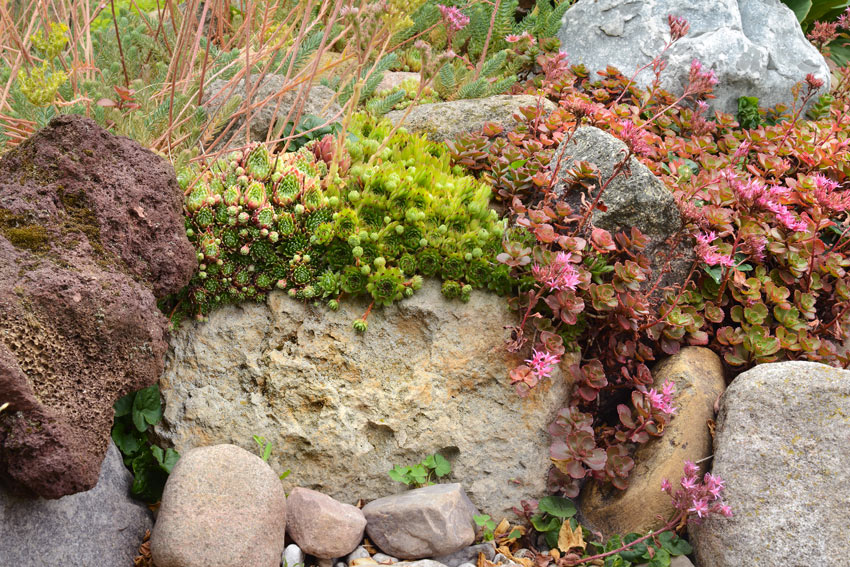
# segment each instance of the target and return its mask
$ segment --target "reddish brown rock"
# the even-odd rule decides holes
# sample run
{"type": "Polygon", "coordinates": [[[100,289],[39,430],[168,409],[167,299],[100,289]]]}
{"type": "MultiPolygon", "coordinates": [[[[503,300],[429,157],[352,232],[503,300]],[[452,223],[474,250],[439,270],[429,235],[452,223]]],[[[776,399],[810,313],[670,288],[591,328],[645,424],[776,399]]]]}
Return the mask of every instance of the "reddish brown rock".
{"type": "Polygon", "coordinates": [[[168,320],[157,310],[156,300],[185,286],[196,264],[191,244],[186,240],[181,210],[182,196],[169,163],[129,139],[113,136],[85,117],[65,116],[53,120],[49,126],[0,158],[0,404],[9,402],[9,408],[0,414],[0,480],[9,487],[52,499],[93,488],[106,452],[113,415],[112,405],[119,396],[155,383],[163,368],[168,320]]]}
{"type": "Polygon", "coordinates": [[[354,506],[340,502],[328,496],[313,490],[297,487],[291,491],[287,500],[287,532],[303,551],[316,557],[330,559],[345,556],[355,550],[362,540],[367,521],[362,511],[354,506]]]}

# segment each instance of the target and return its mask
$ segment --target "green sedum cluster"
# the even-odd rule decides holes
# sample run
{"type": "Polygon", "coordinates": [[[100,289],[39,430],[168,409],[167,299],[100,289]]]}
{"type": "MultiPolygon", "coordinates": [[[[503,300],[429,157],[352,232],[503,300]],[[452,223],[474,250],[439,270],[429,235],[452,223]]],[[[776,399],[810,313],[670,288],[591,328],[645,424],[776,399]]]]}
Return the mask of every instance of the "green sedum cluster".
{"type": "MultiPolygon", "coordinates": [[[[355,115],[350,126],[344,162],[348,170],[332,184],[327,174],[335,140],[329,136],[293,153],[270,154],[263,144],[235,152],[213,164],[187,192],[185,204],[187,234],[198,250],[199,269],[191,281],[183,304],[190,315],[205,315],[223,303],[264,300],[271,289],[285,290],[291,297],[304,300],[324,300],[335,310],[343,296],[369,295],[375,305],[387,306],[414,293],[421,285],[423,276],[441,276],[444,296],[468,301],[472,288],[487,288],[506,294],[513,285],[507,267],[493,260],[500,251],[505,224],[489,206],[491,188],[451,166],[446,148],[399,130],[376,155],[392,128],[388,121],[378,122],[366,115],[355,115]]],[[[195,176],[186,171],[180,177],[185,187],[195,176]]],[[[365,316],[354,328],[365,331],[365,316]]]]}

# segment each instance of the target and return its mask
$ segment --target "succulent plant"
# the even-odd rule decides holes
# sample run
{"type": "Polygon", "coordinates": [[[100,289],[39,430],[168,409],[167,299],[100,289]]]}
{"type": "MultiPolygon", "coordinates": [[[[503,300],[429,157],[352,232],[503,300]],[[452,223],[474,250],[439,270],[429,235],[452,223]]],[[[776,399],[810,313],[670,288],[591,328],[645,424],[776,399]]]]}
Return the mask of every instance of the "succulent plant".
{"type": "Polygon", "coordinates": [[[221,304],[245,301],[264,301],[270,291],[279,288],[298,300],[324,300],[335,310],[342,295],[369,295],[376,306],[386,306],[412,295],[422,284],[422,276],[442,276],[448,280],[442,289],[447,297],[468,300],[474,287],[511,292],[511,279],[494,257],[500,252],[505,223],[489,205],[491,195],[489,187],[471,177],[458,174],[445,147],[399,130],[375,156],[393,127],[366,115],[356,115],[349,128],[351,134],[336,161],[339,167],[332,181],[327,172],[336,155],[335,139],[328,137],[316,140],[296,152],[273,154],[263,145],[255,145],[218,160],[203,172],[181,172],[179,179],[186,192],[185,204],[187,235],[195,245],[200,265],[183,299],[186,312],[203,316],[221,304]]]}

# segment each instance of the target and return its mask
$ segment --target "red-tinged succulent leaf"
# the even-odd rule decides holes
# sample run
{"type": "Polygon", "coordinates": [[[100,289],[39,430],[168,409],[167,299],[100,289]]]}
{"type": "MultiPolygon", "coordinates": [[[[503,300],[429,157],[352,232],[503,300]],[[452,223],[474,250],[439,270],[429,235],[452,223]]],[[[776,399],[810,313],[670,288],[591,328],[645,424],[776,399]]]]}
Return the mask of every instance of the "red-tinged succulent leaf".
{"type": "Polygon", "coordinates": [[[635,423],[633,419],[631,411],[627,405],[623,404],[619,404],[617,407],[618,414],[620,421],[625,427],[630,428],[635,428],[635,423]]]}
{"type": "Polygon", "coordinates": [[[552,459],[553,465],[563,474],[572,479],[578,480],[584,478],[587,473],[587,469],[583,466],[582,462],[574,459],[560,460],[552,459]]]}
{"type": "Polygon", "coordinates": [[[605,450],[598,448],[593,450],[590,454],[583,459],[585,465],[592,470],[597,471],[604,469],[607,460],[607,456],[605,450]]]}
{"type": "Polygon", "coordinates": [[[594,227],[592,230],[591,242],[596,250],[600,251],[612,251],[616,250],[616,245],[611,235],[611,233],[605,230],[594,227]]]}
{"type": "Polygon", "coordinates": [[[627,478],[629,474],[636,464],[633,459],[627,456],[619,455],[612,455],[609,448],[609,468],[618,476],[622,478],[627,478]]]}
{"type": "Polygon", "coordinates": [[[630,438],[632,442],[640,444],[646,443],[649,439],[649,435],[646,431],[634,432],[630,438]]]}

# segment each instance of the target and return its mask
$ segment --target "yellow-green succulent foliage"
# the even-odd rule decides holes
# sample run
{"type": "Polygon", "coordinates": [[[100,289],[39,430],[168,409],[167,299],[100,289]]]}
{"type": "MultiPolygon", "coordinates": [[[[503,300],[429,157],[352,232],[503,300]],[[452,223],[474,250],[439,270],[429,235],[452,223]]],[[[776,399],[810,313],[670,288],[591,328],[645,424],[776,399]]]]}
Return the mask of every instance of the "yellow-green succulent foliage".
{"type": "MultiPolygon", "coordinates": [[[[251,300],[262,301],[275,287],[298,299],[327,301],[332,310],[343,296],[370,295],[376,305],[389,305],[413,294],[425,276],[441,276],[446,297],[468,300],[473,288],[489,288],[505,294],[513,285],[506,266],[495,261],[506,225],[489,206],[490,187],[452,167],[445,147],[399,130],[376,156],[392,125],[364,115],[354,115],[346,145],[351,167],[336,183],[327,183],[328,164],[315,158],[310,145],[294,153],[270,154],[262,144],[216,161],[189,192],[185,202],[187,234],[198,250],[199,267],[183,300],[190,314],[205,315],[221,304],[251,300]]],[[[197,175],[185,170],[180,177],[184,186],[197,175]]]]}

